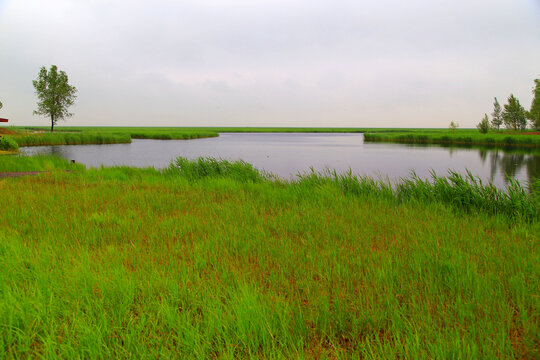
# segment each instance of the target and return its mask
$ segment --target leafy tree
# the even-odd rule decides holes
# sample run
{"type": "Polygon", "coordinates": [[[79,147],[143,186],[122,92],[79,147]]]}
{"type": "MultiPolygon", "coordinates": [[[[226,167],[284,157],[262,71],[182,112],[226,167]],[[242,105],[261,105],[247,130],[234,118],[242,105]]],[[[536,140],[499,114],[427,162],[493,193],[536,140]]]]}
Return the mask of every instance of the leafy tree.
{"type": "Polygon", "coordinates": [[[503,121],[501,107],[496,97],[495,96],[493,106],[494,104],[494,110],[492,114],[492,119],[491,124],[493,128],[499,130],[501,125],[503,124],[503,121]]]}
{"type": "Polygon", "coordinates": [[[58,119],[63,119],[72,115],[68,110],[69,106],[73,105],[76,98],[77,88],[68,84],[68,75],[63,71],[58,71],[57,66],[53,64],[48,72],[45,67],[41,68],[37,79],[32,82],[38,99],[38,109],[33,112],[37,115],[45,115],[51,118],[51,133],[53,131],[58,119]]]}
{"type": "Polygon", "coordinates": [[[534,97],[532,101],[530,110],[527,114],[527,116],[531,122],[531,124],[535,129],[540,130],[540,79],[535,79],[535,88],[533,89],[533,93],[534,97]]]}
{"type": "Polygon", "coordinates": [[[459,126],[459,124],[453,121],[452,120],[449,126],[449,129],[453,131],[455,131],[459,126]]]}
{"type": "Polygon", "coordinates": [[[485,134],[486,133],[489,131],[490,124],[489,119],[487,114],[486,113],[484,117],[481,121],[477,126],[477,127],[480,132],[481,133],[485,134]]]}
{"type": "Polygon", "coordinates": [[[518,100],[512,93],[508,99],[508,104],[504,104],[504,110],[502,114],[503,118],[505,124],[508,129],[518,130],[522,130],[526,128],[527,123],[525,114],[525,110],[518,100]]]}

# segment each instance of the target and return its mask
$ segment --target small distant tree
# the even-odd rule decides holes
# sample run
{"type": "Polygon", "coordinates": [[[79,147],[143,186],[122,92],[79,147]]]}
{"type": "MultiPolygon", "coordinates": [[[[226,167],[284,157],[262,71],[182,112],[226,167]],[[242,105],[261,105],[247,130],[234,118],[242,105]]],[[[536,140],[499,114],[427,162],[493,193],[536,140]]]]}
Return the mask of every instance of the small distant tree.
{"type": "Polygon", "coordinates": [[[491,124],[493,128],[499,130],[501,125],[503,124],[503,121],[501,107],[496,97],[495,96],[493,106],[494,104],[494,110],[492,114],[492,119],[491,124]]]}
{"type": "Polygon", "coordinates": [[[533,128],[540,130],[540,79],[534,79],[535,86],[532,92],[534,96],[532,101],[530,110],[527,114],[527,116],[530,121],[533,128]]]}
{"type": "Polygon", "coordinates": [[[77,88],[68,84],[68,75],[63,71],[58,71],[57,66],[53,64],[48,72],[45,67],[41,68],[37,79],[32,82],[38,99],[37,108],[33,113],[37,115],[44,115],[50,117],[51,121],[51,133],[53,131],[58,119],[63,119],[73,115],[68,110],[69,106],[73,105],[76,98],[77,88]]]}
{"type": "Polygon", "coordinates": [[[481,120],[479,124],[477,124],[477,129],[478,127],[479,132],[484,134],[488,133],[490,125],[489,119],[487,114],[485,114],[484,118],[481,120]]]}
{"type": "Polygon", "coordinates": [[[449,126],[449,128],[451,131],[455,131],[459,126],[460,125],[456,122],[452,121],[451,122],[449,126]]]}
{"type": "Polygon", "coordinates": [[[517,98],[516,99],[512,93],[508,99],[508,104],[504,104],[504,110],[502,114],[505,125],[508,129],[518,130],[522,130],[526,128],[527,123],[525,114],[525,110],[517,98]]]}

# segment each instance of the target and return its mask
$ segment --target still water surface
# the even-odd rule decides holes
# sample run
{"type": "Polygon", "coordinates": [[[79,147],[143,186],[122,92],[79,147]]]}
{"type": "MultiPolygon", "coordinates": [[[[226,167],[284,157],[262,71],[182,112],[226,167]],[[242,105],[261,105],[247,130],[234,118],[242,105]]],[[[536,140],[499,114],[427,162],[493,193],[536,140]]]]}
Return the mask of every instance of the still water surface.
{"type": "Polygon", "coordinates": [[[469,148],[449,148],[433,146],[429,147],[382,143],[364,143],[362,134],[323,134],[225,133],[216,138],[189,140],[134,140],[129,144],[49,146],[20,148],[23,154],[55,154],[91,167],[122,165],[161,168],[167,167],[173,159],[180,156],[192,159],[200,157],[211,157],[233,160],[241,159],[257,167],[287,179],[293,178],[299,173],[309,172],[311,167],[317,171],[332,169],[342,172],[352,169],[352,173],[395,181],[409,176],[413,170],[422,178],[429,178],[431,170],[440,175],[446,175],[450,169],[463,173],[469,170],[484,181],[490,181],[501,187],[507,183],[505,173],[523,183],[540,176],[540,154],[511,153],[500,150],[489,150],[469,148]]]}

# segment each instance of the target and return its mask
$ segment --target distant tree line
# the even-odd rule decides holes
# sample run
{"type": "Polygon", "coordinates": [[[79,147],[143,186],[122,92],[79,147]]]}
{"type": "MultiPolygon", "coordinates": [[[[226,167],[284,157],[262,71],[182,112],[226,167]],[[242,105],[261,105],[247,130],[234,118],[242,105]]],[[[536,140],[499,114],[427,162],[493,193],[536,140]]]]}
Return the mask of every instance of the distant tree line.
{"type": "Polygon", "coordinates": [[[477,127],[481,133],[487,133],[490,129],[499,130],[503,123],[506,129],[518,131],[527,129],[527,120],[529,120],[530,124],[533,129],[540,130],[540,79],[535,79],[534,81],[535,85],[533,89],[533,95],[534,95],[530,110],[528,111],[522,106],[517,98],[512,93],[508,98],[503,110],[496,97],[494,99],[492,117],[490,122],[487,113],[477,126],[477,127]]]}

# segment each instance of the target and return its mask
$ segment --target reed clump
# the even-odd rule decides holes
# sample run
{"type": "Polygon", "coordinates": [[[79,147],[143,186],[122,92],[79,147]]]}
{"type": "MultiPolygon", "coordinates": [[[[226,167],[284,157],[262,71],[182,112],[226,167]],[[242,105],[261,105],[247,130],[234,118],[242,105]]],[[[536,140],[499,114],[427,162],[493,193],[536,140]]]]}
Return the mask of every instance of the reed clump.
{"type": "Polygon", "coordinates": [[[511,148],[540,149],[540,136],[523,134],[512,134],[504,132],[498,132],[483,134],[466,130],[462,131],[435,130],[429,131],[412,131],[381,131],[367,132],[363,135],[366,142],[389,142],[415,144],[438,144],[445,145],[478,146],[511,148]]]}
{"type": "Polygon", "coordinates": [[[448,204],[453,208],[465,212],[478,211],[493,215],[499,215],[531,221],[540,221],[540,181],[525,187],[519,181],[509,178],[509,185],[504,189],[497,188],[493,183],[484,184],[480,178],[474,176],[468,171],[466,176],[450,170],[448,176],[437,176],[434,172],[431,179],[421,179],[413,172],[410,178],[404,178],[393,186],[389,181],[377,180],[370,177],[356,176],[350,172],[342,174],[330,170],[318,173],[313,171],[308,174],[300,175],[292,185],[307,188],[319,187],[325,185],[333,185],[340,189],[344,194],[364,197],[368,196],[391,200],[397,203],[408,202],[448,204]]]}
{"type": "Polygon", "coordinates": [[[230,162],[226,160],[211,158],[199,158],[193,161],[179,156],[164,172],[169,175],[176,175],[192,181],[208,178],[229,178],[242,182],[273,182],[304,190],[308,192],[323,186],[334,186],[347,195],[360,196],[369,196],[393,200],[397,203],[412,201],[422,203],[436,203],[447,204],[458,210],[467,212],[476,211],[484,212],[491,215],[501,215],[531,221],[540,220],[540,201],[539,184],[522,185],[519,181],[509,178],[509,184],[505,189],[501,189],[490,183],[484,184],[480,178],[473,176],[471,172],[467,171],[466,175],[450,170],[448,176],[438,176],[433,172],[431,179],[422,179],[413,172],[410,178],[404,178],[393,186],[389,181],[377,180],[370,177],[355,176],[351,171],[344,173],[329,170],[321,172],[312,171],[306,174],[299,174],[296,179],[289,183],[278,179],[269,174],[262,173],[250,164],[242,161],[230,162]]]}
{"type": "Polygon", "coordinates": [[[131,139],[145,139],[168,140],[184,140],[204,138],[215,137],[220,135],[216,132],[202,132],[204,131],[193,132],[163,131],[159,132],[153,131],[146,131],[142,132],[130,132],[131,139]]]}
{"type": "Polygon", "coordinates": [[[191,181],[199,180],[207,178],[230,178],[242,182],[261,182],[267,178],[264,174],[247,162],[241,161],[233,161],[211,158],[199,158],[195,160],[190,160],[179,156],[164,172],[168,176],[179,176],[187,179],[191,181]]]}
{"type": "Polygon", "coordinates": [[[208,131],[182,130],[163,130],[157,131],[152,129],[122,128],[92,128],[88,129],[82,128],[60,128],[54,133],[41,132],[31,133],[28,131],[35,131],[36,128],[28,128],[26,131],[20,130],[15,139],[19,146],[69,145],[102,144],[130,143],[132,139],[180,140],[184,140],[213,137],[219,136],[218,132],[208,131]]]}
{"type": "Polygon", "coordinates": [[[509,184],[505,189],[499,189],[491,183],[483,184],[481,179],[472,175],[469,170],[465,176],[453,171],[449,171],[449,176],[441,177],[433,173],[431,179],[422,179],[413,173],[410,179],[404,179],[396,186],[395,195],[399,201],[411,201],[444,203],[460,210],[471,211],[484,211],[491,215],[501,214],[513,218],[517,217],[530,221],[540,220],[540,197],[533,184],[528,188],[512,178],[508,178],[509,184]]]}
{"type": "Polygon", "coordinates": [[[25,134],[14,138],[19,146],[33,146],[56,145],[73,145],[96,144],[130,143],[131,141],[129,134],[119,133],[83,133],[85,132],[77,133],[56,132],[58,133],[55,133],[25,134]]]}

